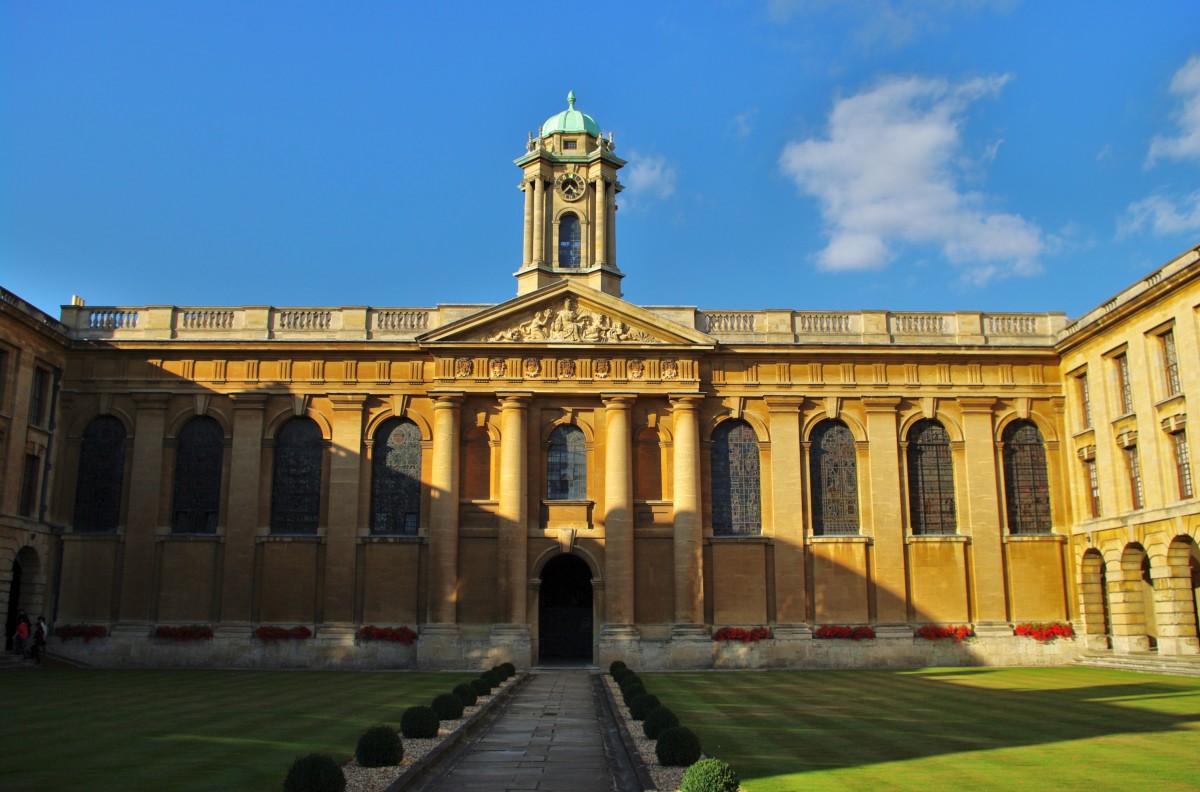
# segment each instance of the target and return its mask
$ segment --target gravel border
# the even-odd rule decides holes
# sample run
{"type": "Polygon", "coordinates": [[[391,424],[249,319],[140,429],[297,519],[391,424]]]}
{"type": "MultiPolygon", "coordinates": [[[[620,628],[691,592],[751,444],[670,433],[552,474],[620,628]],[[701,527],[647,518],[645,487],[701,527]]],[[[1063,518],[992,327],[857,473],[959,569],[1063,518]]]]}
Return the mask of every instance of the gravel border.
{"type": "Polygon", "coordinates": [[[362,768],[353,759],[342,767],[347,781],[346,792],[392,792],[403,789],[423,774],[448,750],[463,739],[493,707],[508,699],[519,685],[528,680],[529,674],[519,672],[517,676],[507,679],[492,694],[478,697],[475,705],[464,708],[463,718],[441,721],[437,737],[418,739],[401,737],[404,754],[401,764],[376,768],[362,768]]]}
{"type": "Polygon", "coordinates": [[[687,767],[667,767],[659,764],[655,751],[656,740],[645,738],[641,723],[632,719],[620,693],[620,688],[609,674],[601,674],[613,710],[621,717],[620,730],[623,738],[631,741],[631,748],[639,755],[654,784],[645,792],[670,792],[678,789],[686,772],[687,767]]]}

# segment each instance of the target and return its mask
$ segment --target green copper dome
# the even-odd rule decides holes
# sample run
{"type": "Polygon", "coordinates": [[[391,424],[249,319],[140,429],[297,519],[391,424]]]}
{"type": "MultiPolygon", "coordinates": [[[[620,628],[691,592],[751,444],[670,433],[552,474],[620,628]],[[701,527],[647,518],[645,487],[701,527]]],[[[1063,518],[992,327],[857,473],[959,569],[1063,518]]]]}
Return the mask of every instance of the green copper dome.
{"type": "Polygon", "coordinates": [[[574,109],[576,99],[573,91],[567,95],[568,109],[557,114],[547,119],[541,127],[541,138],[548,137],[555,133],[574,133],[585,132],[598,138],[601,134],[600,126],[592,117],[574,109]]]}

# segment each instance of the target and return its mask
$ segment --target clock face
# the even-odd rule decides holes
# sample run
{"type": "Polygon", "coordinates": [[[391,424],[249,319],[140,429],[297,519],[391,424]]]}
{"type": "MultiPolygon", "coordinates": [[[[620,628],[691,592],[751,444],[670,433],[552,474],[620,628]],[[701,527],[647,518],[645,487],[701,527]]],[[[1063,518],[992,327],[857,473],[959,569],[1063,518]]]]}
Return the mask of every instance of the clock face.
{"type": "Polygon", "coordinates": [[[565,200],[573,202],[578,200],[583,197],[586,188],[586,184],[580,176],[572,173],[573,174],[562,174],[556,178],[556,186],[559,193],[565,200]]]}

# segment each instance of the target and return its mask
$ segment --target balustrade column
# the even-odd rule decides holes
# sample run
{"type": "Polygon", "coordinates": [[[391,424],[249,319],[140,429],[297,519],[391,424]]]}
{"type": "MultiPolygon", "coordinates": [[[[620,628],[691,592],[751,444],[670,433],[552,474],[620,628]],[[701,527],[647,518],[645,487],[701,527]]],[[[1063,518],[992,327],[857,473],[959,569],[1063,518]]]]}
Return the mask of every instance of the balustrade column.
{"type": "Polygon", "coordinates": [[[459,512],[459,443],[461,394],[442,394],[437,396],[434,406],[433,441],[430,482],[431,487],[429,532],[431,577],[431,600],[429,606],[429,622],[440,625],[455,625],[457,620],[458,544],[459,512]]]}
{"type": "Polygon", "coordinates": [[[528,625],[527,610],[528,479],[527,426],[530,394],[501,394],[500,490],[498,504],[500,556],[500,584],[503,609],[502,617],[509,624],[528,625]]]}
{"type": "Polygon", "coordinates": [[[532,253],[534,266],[541,265],[545,262],[545,201],[544,180],[539,176],[533,180],[534,193],[533,224],[533,246],[532,253]]]}
{"type": "Polygon", "coordinates": [[[672,397],[674,436],[673,446],[674,456],[673,487],[674,519],[674,619],[676,631],[701,628],[704,619],[703,560],[700,476],[700,457],[698,413],[703,397],[697,396],[672,397]]]}
{"type": "Polygon", "coordinates": [[[630,410],[636,396],[622,394],[603,397],[606,424],[604,512],[605,538],[605,569],[607,600],[606,629],[611,633],[611,628],[634,624],[634,581],[632,449],[630,410]]]}
{"type": "Polygon", "coordinates": [[[164,462],[164,439],[166,410],[171,396],[165,393],[133,394],[136,407],[128,508],[120,586],[119,630],[126,629],[132,632],[143,632],[150,618],[155,556],[155,535],[159,520],[164,462]]]}

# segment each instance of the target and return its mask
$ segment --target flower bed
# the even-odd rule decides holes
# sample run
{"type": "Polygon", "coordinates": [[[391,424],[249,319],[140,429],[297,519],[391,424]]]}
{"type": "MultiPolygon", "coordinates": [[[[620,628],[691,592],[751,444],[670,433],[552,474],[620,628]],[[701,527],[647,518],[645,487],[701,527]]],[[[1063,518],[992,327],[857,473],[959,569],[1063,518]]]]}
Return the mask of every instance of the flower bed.
{"type": "Polygon", "coordinates": [[[770,629],[765,627],[744,628],[736,627],[723,627],[712,634],[712,641],[741,641],[745,643],[752,643],[762,639],[769,639],[773,637],[770,629]]]}
{"type": "Polygon", "coordinates": [[[1059,638],[1072,639],[1076,636],[1070,623],[1054,622],[1046,623],[1025,623],[1017,624],[1014,629],[1014,634],[1020,636],[1028,636],[1040,642],[1050,642],[1059,638]]]}
{"type": "Polygon", "coordinates": [[[285,640],[304,640],[310,638],[313,634],[311,630],[304,626],[297,626],[289,629],[277,626],[261,626],[254,632],[255,637],[269,643],[285,640]]]}
{"type": "Polygon", "coordinates": [[[927,640],[934,641],[948,638],[957,644],[975,637],[973,629],[965,625],[948,625],[944,626],[926,625],[916,629],[916,636],[927,640]]]}
{"type": "Polygon", "coordinates": [[[213,636],[213,631],[211,627],[204,625],[164,626],[157,627],[154,633],[155,638],[178,641],[211,640],[213,636]]]}
{"type": "Polygon", "coordinates": [[[55,629],[55,633],[62,641],[66,642],[76,638],[82,638],[85,643],[89,643],[94,638],[101,638],[106,637],[108,633],[107,628],[101,625],[89,624],[80,624],[76,625],[63,625],[59,626],[55,629]]]}
{"type": "Polygon", "coordinates": [[[813,633],[813,637],[817,639],[847,639],[856,641],[876,638],[873,628],[869,626],[831,625],[820,625],[813,633]]]}
{"type": "Polygon", "coordinates": [[[418,634],[407,626],[393,628],[370,625],[361,628],[358,633],[359,640],[368,641],[385,641],[396,642],[406,645],[410,645],[418,638],[418,634]]]}

